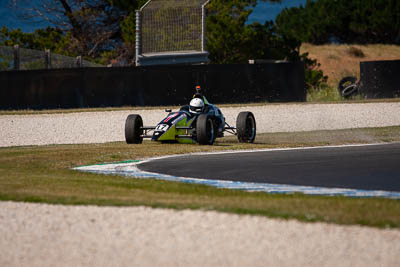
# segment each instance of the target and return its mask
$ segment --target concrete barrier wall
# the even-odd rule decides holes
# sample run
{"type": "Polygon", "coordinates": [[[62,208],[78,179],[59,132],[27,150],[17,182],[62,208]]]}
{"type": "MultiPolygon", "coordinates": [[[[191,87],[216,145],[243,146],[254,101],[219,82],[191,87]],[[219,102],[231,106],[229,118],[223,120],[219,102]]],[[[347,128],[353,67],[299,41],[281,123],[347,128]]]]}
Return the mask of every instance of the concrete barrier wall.
{"type": "Polygon", "coordinates": [[[160,66],[128,68],[93,68],[50,70],[20,71],[12,71],[0,72],[0,109],[36,109],[129,106],[145,106],[178,105],[187,104],[192,96],[196,85],[200,85],[211,103],[243,103],[269,101],[276,102],[306,101],[304,66],[301,62],[289,63],[244,64],[236,65],[160,66]]]}

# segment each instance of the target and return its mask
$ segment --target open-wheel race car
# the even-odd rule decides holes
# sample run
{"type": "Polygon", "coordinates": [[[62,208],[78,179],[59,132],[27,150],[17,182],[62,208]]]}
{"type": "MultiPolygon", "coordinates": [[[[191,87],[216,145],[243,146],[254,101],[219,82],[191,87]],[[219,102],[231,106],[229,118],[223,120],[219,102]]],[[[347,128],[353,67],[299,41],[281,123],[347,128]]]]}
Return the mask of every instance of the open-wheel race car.
{"type": "Polygon", "coordinates": [[[143,126],[143,122],[142,117],[138,114],[132,114],[127,117],[125,125],[125,139],[128,144],[135,144],[142,143],[144,138],[148,138],[154,141],[167,142],[190,143],[197,143],[201,145],[212,145],[216,138],[223,137],[225,132],[238,136],[239,142],[244,142],[253,143],[256,136],[256,122],[253,113],[248,111],[240,112],[237,117],[236,123],[236,127],[231,127],[226,121],[220,109],[207,101],[205,97],[200,94],[199,89],[191,101],[189,105],[182,106],[179,111],[173,112],[167,109],[168,115],[155,126],[143,126]]]}

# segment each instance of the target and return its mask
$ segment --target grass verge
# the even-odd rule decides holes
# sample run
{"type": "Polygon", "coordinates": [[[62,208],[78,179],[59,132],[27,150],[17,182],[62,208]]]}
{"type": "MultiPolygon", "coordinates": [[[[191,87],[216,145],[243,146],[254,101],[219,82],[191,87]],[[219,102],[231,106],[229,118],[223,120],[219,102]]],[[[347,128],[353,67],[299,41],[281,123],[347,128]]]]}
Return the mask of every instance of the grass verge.
{"type": "Polygon", "coordinates": [[[384,102],[397,102],[397,99],[390,99],[392,100],[387,99],[367,100],[362,97],[361,95],[357,94],[346,99],[340,95],[338,89],[330,86],[327,86],[320,89],[312,89],[308,90],[307,95],[307,102],[310,103],[330,103],[328,102],[335,103],[366,103],[371,102],[369,103],[384,102]]]}
{"type": "Polygon", "coordinates": [[[328,145],[355,143],[400,141],[400,127],[388,127],[386,128],[270,134],[265,134],[258,136],[256,144],[238,144],[233,137],[223,138],[212,147],[206,146],[170,144],[147,142],[141,145],[128,145],[122,142],[102,144],[80,145],[62,145],[23,147],[0,148],[0,200],[22,201],[59,204],[87,205],[128,206],[140,205],[164,208],[214,210],[242,214],[249,214],[313,222],[318,221],[343,224],[355,224],[379,227],[400,228],[400,200],[372,198],[356,198],[313,196],[298,194],[287,195],[245,192],[241,191],[218,189],[211,187],[155,180],[129,179],[118,176],[99,175],[74,171],[70,167],[92,164],[137,159],[172,154],[207,151],[242,149],[328,145]]]}

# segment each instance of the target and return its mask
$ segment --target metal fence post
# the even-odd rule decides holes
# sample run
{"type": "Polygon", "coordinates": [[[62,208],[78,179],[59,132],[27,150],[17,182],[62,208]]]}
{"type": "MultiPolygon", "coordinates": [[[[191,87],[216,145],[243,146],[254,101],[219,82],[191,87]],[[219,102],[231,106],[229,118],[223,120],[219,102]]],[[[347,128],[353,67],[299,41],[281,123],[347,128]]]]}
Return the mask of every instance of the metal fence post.
{"type": "Polygon", "coordinates": [[[204,52],[206,48],[206,15],[206,5],[211,1],[209,0],[202,5],[202,25],[201,42],[201,51],[204,52]]]}
{"type": "Polygon", "coordinates": [[[46,69],[50,69],[52,68],[51,63],[51,53],[50,49],[46,49],[45,52],[45,67],[46,69]]]}
{"type": "Polygon", "coordinates": [[[81,68],[82,66],[82,56],[77,56],[76,59],[76,64],[77,68],[81,68]]]}
{"type": "Polygon", "coordinates": [[[20,52],[19,45],[14,45],[14,70],[20,70],[20,52]]]}
{"type": "Polygon", "coordinates": [[[140,66],[139,57],[139,55],[141,55],[141,34],[141,14],[140,10],[136,10],[136,41],[135,50],[136,48],[135,62],[136,66],[140,66]]]}

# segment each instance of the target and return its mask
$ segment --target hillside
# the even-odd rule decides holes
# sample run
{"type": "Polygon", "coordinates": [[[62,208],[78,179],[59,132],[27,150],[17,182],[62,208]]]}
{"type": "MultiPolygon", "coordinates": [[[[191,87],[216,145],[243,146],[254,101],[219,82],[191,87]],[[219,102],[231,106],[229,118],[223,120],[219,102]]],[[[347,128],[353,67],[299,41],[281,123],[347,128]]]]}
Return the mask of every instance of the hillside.
{"type": "Polygon", "coordinates": [[[359,77],[360,75],[360,61],[385,60],[400,60],[400,46],[392,45],[379,45],[381,44],[373,45],[323,45],[319,46],[308,44],[303,44],[300,49],[301,53],[308,52],[310,57],[318,60],[325,75],[329,76],[328,83],[329,85],[336,88],[339,81],[342,78],[349,75],[359,77]]]}

